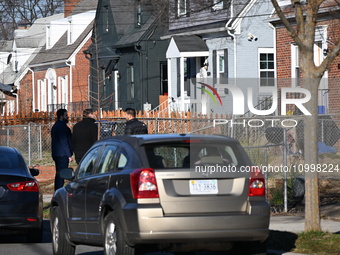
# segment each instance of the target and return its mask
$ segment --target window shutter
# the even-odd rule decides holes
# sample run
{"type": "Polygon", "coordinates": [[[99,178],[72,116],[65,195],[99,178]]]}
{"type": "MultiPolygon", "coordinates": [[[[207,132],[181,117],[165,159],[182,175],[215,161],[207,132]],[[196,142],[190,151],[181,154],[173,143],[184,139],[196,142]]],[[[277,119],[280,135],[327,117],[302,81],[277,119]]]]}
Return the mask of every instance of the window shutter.
{"type": "Polygon", "coordinates": [[[228,77],[228,49],[225,49],[224,52],[224,71],[223,78],[227,79],[228,77]]]}

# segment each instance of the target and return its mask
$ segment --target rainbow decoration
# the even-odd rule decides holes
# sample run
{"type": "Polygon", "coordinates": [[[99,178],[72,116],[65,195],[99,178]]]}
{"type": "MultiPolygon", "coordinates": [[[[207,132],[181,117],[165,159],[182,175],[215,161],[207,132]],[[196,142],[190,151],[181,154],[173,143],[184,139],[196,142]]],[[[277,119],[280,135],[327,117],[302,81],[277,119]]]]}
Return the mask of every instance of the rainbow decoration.
{"type": "Polygon", "coordinates": [[[217,91],[216,90],[216,89],[209,85],[205,83],[201,82],[196,82],[204,86],[198,89],[200,89],[205,92],[210,96],[214,103],[215,104],[217,104],[216,97],[219,101],[221,106],[222,106],[222,101],[217,91]],[[203,87],[206,87],[210,89],[213,93],[212,93],[203,87]]]}

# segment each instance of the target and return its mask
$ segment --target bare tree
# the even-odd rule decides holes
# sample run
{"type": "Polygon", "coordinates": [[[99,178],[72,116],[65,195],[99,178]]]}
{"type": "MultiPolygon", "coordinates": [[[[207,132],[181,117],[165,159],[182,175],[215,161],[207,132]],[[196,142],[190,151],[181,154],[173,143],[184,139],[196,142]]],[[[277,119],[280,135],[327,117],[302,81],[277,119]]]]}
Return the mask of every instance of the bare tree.
{"type": "MultiPolygon", "coordinates": [[[[304,148],[305,164],[314,165],[318,164],[318,124],[318,103],[317,99],[319,85],[323,75],[330,66],[335,58],[339,54],[340,46],[340,42],[339,37],[327,56],[319,66],[316,66],[314,60],[314,44],[315,32],[318,21],[318,16],[320,7],[327,8],[324,3],[331,2],[326,0],[310,0],[306,1],[294,0],[291,1],[295,15],[292,21],[287,17],[293,13],[284,13],[277,0],[271,0],[277,14],[298,47],[300,52],[301,69],[304,80],[304,87],[311,92],[311,100],[305,104],[311,115],[306,115],[304,122],[304,148]]],[[[319,199],[318,173],[305,172],[306,179],[305,214],[305,231],[321,230],[320,222],[319,199]]],[[[333,2],[337,5],[340,5],[335,1],[333,2]]]]}
{"type": "Polygon", "coordinates": [[[39,18],[46,17],[59,13],[63,12],[64,0],[2,0],[0,4],[0,14],[1,18],[0,25],[0,38],[4,40],[9,40],[13,38],[13,34],[14,30],[18,27],[18,24],[33,24],[34,21],[39,18]]]}

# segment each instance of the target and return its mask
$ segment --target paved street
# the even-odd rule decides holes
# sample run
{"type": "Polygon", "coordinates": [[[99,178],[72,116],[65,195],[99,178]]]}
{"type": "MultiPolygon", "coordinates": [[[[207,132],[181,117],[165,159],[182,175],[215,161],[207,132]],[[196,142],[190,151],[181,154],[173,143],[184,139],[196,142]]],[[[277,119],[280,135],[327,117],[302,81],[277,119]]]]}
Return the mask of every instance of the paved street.
{"type": "MultiPolygon", "coordinates": [[[[42,243],[36,244],[29,244],[25,243],[24,237],[18,237],[3,235],[0,236],[0,255],[15,255],[19,253],[27,255],[35,255],[40,254],[45,255],[52,254],[51,234],[48,220],[44,220],[44,238],[42,243]]],[[[270,229],[284,232],[285,231],[298,233],[303,231],[304,225],[304,221],[303,217],[289,216],[275,216],[271,218],[270,229]]],[[[77,246],[76,253],[78,255],[103,255],[103,248],[102,248],[81,245],[77,246]]],[[[340,221],[322,220],[322,230],[334,233],[340,233],[340,221]]],[[[279,251],[268,250],[268,255],[299,255],[296,253],[292,253],[288,252],[284,253],[279,251]]],[[[201,252],[196,255],[219,255],[222,253],[205,252],[201,252]]],[[[171,253],[161,253],[163,255],[174,255],[171,253]]],[[[160,253],[152,253],[152,255],[156,255],[160,253]]],[[[223,255],[227,255],[227,253],[223,253],[223,255]]]]}

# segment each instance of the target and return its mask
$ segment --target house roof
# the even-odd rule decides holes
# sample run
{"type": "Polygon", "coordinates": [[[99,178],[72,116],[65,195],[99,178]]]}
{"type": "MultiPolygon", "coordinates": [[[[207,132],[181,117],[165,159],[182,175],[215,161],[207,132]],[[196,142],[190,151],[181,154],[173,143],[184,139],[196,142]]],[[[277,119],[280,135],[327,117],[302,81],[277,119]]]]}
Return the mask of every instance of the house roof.
{"type": "MultiPolygon", "coordinates": [[[[339,4],[337,0],[326,0],[321,3],[318,14],[329,14],[330,12],[339,11],[340,9],[340,8],[339,4]]],[[[285,5],[281,6],[281,9],[284,14],[288,19],[295,18],[295,10],[294,6],[290,3],[287,2],[285,5]]],[[[279,17],[275,11],[269,18],[269,22],[276,23],[281,21],[279,17]]],[[[307,7],[306,3],[302,1],[301,3],[302,7],[303,10],[306,11],[307,7]]],[[[328,19],[333,17],[330,15],[325,15],[329,18],[328,19]]]]}
{"type": "Polygon", "coordinates": [[[167,58],[192,57],[203,56],[209,56],[209,50],[205,42],[199,36],[193,35],[188,35],[186,36],[175,36],[171,39],[166,55],[167,58]]]}
{"type": "Polygon", "coordinates": [[[123,36],[132,24],[134,24],[135,16],[135,10],[134,6],[133,1],[119,0],[109,0],[110,2],[111,11],[113,15],[114,23],[115,28],[118,35],[123,36]]]}
{"type": "Polygon", "coordinates": [[[13,42],[15,41],[11,40],[0,40],[0,52],[11,52],[13,48],[13,42]]]}
{"type": "Polygon", "coordinates": [[[68,45],[67,42],[67,32],[65,32],[61,38],[59,40],[52,48],[47,50],[45,47],[42,49],[40,51],[32,61],[31,60],[30,66],[40,65],[41,64],[61,61],[65,60],[66,61],[75,51],[83,41],[86,37],[92,30],[93,24],[93,22],[91,22],[77,39],[73,44],[68,45]]]}
{"type": "Polygon", "coordinates": [[[82,1],[78,3],[78,5],[74,7],[74,8],[71,12],[69,16],[74,15],[81,13],[86,12],[90,10],[95,10],[97,9],[97,5],[99,0],[82,0],[82,1]]]}
{"type": "Polygon", "coordinates": [[[38,19],[34,22],[30,28],[25,30],[16,30],[15,32],[16,34],[15,39],[16,47],[21,48],[35,48],[41,46],[44,42],[46,34],[46,26],[50,21],[59,19],[63,18],[64,14],[57,14],[55,15],[38,19]]]}
{"type": "Polygon", "coordinates": [[[130,26],[130,27],[119,40],[115,45],[115,47],[130,45],[139,41],[143,36],[150,28],[154,23],[156,19],[155,17],[150,17],[147,21],[141,28],[137,28],[133,25],[130,26]]]}
{"type": "MultiPolygon", "coordinates": [[[[51,49],[47,49],[44,46],[32,61],[31,60],[30,66],[33,67],[39,65],[48,64],[53,62],[66,61],[76,50],[83,41],[90,33],[93,27],[93,20],[84,30],[76,40],[76,41],[71,44],[67,44],[67,31],[61,36],[59,40],[55,43],[51,49]]],[[[97,8],[98,0],[83,0],[76,5],[69,16],[75,15],[98,9],[97,8]]]]}

